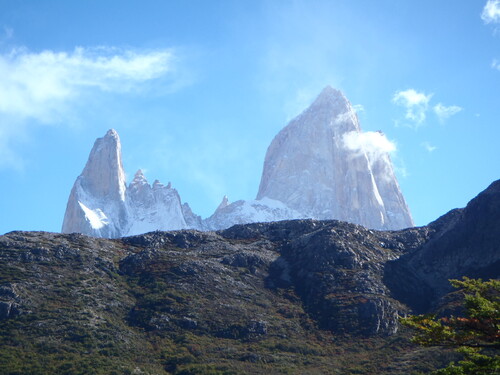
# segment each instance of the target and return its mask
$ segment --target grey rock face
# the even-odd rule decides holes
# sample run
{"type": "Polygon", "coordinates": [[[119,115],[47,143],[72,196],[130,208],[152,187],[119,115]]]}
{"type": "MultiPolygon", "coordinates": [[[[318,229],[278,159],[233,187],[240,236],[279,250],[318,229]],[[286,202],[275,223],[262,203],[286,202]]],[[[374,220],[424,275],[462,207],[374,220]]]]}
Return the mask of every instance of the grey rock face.
{"type": "Polygon", "coordinates": [[[497,180],[470,202],[465,208],[451,211],[434,222],[428,225],[429,230],[435,231],[435,235],[416,252],[411,252],[394,261],[388,263],[385,270],[385,283],[389,286],[396,297],[409,305],[418,312],[424,312],[439,305],[441,298],[453,289],[449,283],[448,279],[459,279],[464,276],[487,279],[499,277],[500,261],[500,180],[497,180]]]}
{"type": "Polygon", "coordinates": [[[113,130],[109,130],[105,136],[96,140],[82,174],[78,177],[72,189],[67,205],[62,228],[63,233],[77,232],[99,237],[119,237],[123,232],[123,228],[127,226],[127,211],[125,201],[126,184],[121,155],[121,146],[118,134],[113,130]]]}
{"type": "Polygon", "coordinates": [[[82,174],[77,178],[69,198],[62,228],[63,233],[77,232],[99,237],[112,238],[140,234],[156,230],[194,229],[199,230],[220,230],[239,224],[309,218],[324,220],[335,219],[362,225],[368,228],[394,230],[413,226],[412,219],[397,182],[389,155],[385,152],[374,152],[357,140],[362,135],[356,114],[350,103],[341,92],[327,86],[313,104],[279,133],[268,148],[262,178],[256,200],[239,200],[230,204],[226,196],[213,214],[204,220],[193,212],[187,203],[182,204],[178,192],[169,185],[165,186],[157,181],[150,185],[139,169],[130,185],[126,186],[121,157],[121,148],[118,134],[113,129],[96,141],[82,174]]]}
{"type": "Polygon", "coordinates": [[[151,187],[140,169],[136,174],[127,191],[127,203],[129,214],[127,230],[122,235],[131,235],[140,234],[156,230],[172,230],[187,229],[188,227],[184,217],[183,209],[179,195],[176,190],[172,188],[170,184],[165,186],[156,180],[151,187]]]}
{"type": "Polygon", "coordinates": [[[216,230],[225,229],[237,224],[244,224],[258,222],[268,222],[303,218],[304,215],[288,207],[279,201],[266,198],[259,200],[239,200],[230,204],[225,196],[223,200],[213,215],[203,221],[204,227],[209,230],[216,230]]]}
{"type": "Polygon", "coordinates": [[[157,181],[150,186],[141,170],[137,172],[128,189],[125,182],[125,175],[122,164],[120,139],[116,131],[110,129],[104,137],[97,139],[92,149],[87,163],[82,173],[77,179],[74,185],[69,198],[62,228],[62,233],[70,233],[77,232],[97,237],[114,238],[157,230],[171,230],[188,228],[184,215],[179,194],[170,185],[166,186],[157,181]]]}
{"type": "Polygon", "coordinates": [[[0,274],[13,278],[0,285],[0,319],[10,319],[23,312],[36,311],[46,302],[46,294],[60,298],[61,276],[101,280],[94,284],[69,283],[72,293],[66,294],[71,302],[77,295],[86,308],[97,306],[95,292],[87,293],[85,288],[98,288],[102,309],[114,309],[110,301],[121,301],[119,316],[129,316],[130,323],[157,332],[182,332],[188,330],[215,337],[248,339],[280,332],[288,336],[300,326],[292,322],[304,319],[289,313],[289,306],[300,307],[315,323],[314,327],[338,333],[367,336],[396,334],[398,326],[398,317],[410,311],[431,312],[438,308],[442,296],[451,291],[448,278],[468,277],[500,278],[500,181],[496,181],[461,210],[454,210],[427,226],[396,231],[373,231],[358,225],[337,221],[298,220],[238,225],[219,232],[202,232],[191,230],[151,233],[114,240],[100,239],[75,234],[65,235],[40,232],[13,232],[0,237],[0,274]],[[141,286],[141,296],[148,284],[158,293],[168,287],[173,294],[153,299],[132,298],[126,283],[140,279],[144,281],[129,287],[141,286]],[[284,293],[291,293],[293,298],[283,299],[284,293]]]}
{"type": "Polygon", "coordinates": [[[186,202],[187,203],[183,203],[182,208],[183,215],[186,222],[187,227],[190,228],[200,230],[205,230],[205,224],[201,217],[201,216],[195,214],[192,210],[188,203],[186,202]]]}
{"type": "Polygon", "coordinates": [[[318,219],[335,219],[351,222],[375,229],[398,229],[413,226],[413,222],[393,172],[392,164],[387,154],[372,156],[361,144],[355,151],[346,147],[345,136],[349,134],[357,135],[361,132],[357,116],[350,103],[341,92],[327,86],[312,105],[300,115],[289,123],[274,139],[268,149],[257,199],[269,198],[278,200],[307,217],[318,219]]]}

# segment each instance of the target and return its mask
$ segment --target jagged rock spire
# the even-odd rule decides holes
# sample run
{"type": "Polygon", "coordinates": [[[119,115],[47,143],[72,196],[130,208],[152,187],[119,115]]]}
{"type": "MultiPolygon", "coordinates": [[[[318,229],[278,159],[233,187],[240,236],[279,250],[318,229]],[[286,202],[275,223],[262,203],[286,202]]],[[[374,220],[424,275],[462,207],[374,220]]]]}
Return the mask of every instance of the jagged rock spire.
{"type": "Polygon", "coordinates": [[[90,153],[89,158],[81,175],[87,191],[93,195],[100,198],[109,197],[113,199],[117,198],[121,200],[125,200],[125,192],[126,188],[125,181],[125,175],[122,163],[120,138],[114,129],[110,129],[104,137],[97,139],[90,153]]]}
{"type": "Polygon", "coordinates": [[[62,228],[63,233],[79,232],[101,237],[115,237],[120,235],[121,229],[126,221],[125,193],[126,189],[125,176],[121,156],[121,144],[118,134],[114,129],[110,129],[105,136],[96,140],[90,154],[87,162],[81,174],[76,180],[69,197],[62,228]]]}
{"type": "Polygon", "coordinates": [[[170,230],[187,228],[179,195],[175,189],[171,188],[171,183],[165,186],[156,179],[151,187],[140,168],[136,173],[127,190],[121,156],[121,146],[118,133],[112,129],[107,132],[105,136],[96,140],[85,167],[73,186],[68,202],[63,223],[62,232],[66,233],[77,232],[99,237],[106,237],[111,238],[143,233],[156,230],[170,230]]]}
{"type": "Polygon", "coordinates": [[[217,208],[216,211],[219,211],[223,209],[229,205],[229,201],[227,195],[224,195],[224,196],[221,202],[217,208]]]}
{"type": "Polygon", "coordinates": [[[397,182],[389,155],[383,152],[372,152],[359,142],[353,148],[346,139],[355,140],[362,134],[356,113],[349,101],[341,91],[326,86],[311,105],[278,133],[268,148],[256,201],[236,201],[230,204],[225,196],[213,215],[205,220],[194,214],[188,204],[182,205],[179,194],[170,183],[166,186],[156,180],[150,186],[142,170],[138,170],[128,188],[125,184],[125,176],[122,165],[120,140],[116,131],[110,129],[104,137],[97,139],[82,174],[77,178],[69,199],[63,225],[62,232],[78,232],[101,237],[115,237],[137,234],[155,230],[172,230],[188,228],[216,230],[226,228],[234,224],[302,218],[335,219],[351,222],[375,229],[397,229],[412,226],[413,222],[397,182]]]}

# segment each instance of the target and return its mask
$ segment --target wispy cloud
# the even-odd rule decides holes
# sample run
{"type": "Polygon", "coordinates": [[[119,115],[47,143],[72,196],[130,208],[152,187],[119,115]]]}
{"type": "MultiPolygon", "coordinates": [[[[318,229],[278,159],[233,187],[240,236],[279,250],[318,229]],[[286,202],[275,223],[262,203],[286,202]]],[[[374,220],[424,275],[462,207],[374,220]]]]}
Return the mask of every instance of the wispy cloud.
{"type": "Polygon", "coordinates": [[[368,154],[370,161],[374,162],[381,157],[394,152],[397,150],[396,144],[388,139],[382,132],[359,132],[353,131],[343,135],[343,139],[344,148],[356,152],[363,152],[368,154]]]}
{"type": "Polygon", "coordinates": [[[496,59],[495,58],[492,62],[491,66],[493,69],[500,70],[500,62],[496,59]]]}
{"type": "Polygon", "coordinates": [[[166,74],[172,69],[173,51],[165,50],[142,53],[130,51],[122,51],[102,47],[94,49],[77,48],[70,53],[64,52],[56,52],[48,50],[38,53],[32,53],[23,48],[12,50],[9,54],[0,55],[0,113],[12,115],[21,118],[30,118],[43,122],[52,122],[64,107],[79,96],[86,89],[95,89],[108,92],[127,92],[132,90],[140,84],[166,74]]]}
{"type": "Polygon", "coordinates": [[[0,120],[0,146],[2,157],[0,164],[13,165],[12,161],[16,157],[11,147],[23,131],[34,124],[41,125],[65,122],[74,117],[73,111],[77,105],[81,107],[85,97],[84,93],[93,92],[117,93],[136,92],[144,88],[144,83],[175,74],[176,55],[173,50],[167,49],[142,52],[118,49],[109,47],[89,48],[79,47],[70,52],[58,52],[50,50],[39,52],[31,52],[25,48],[16,48],[7,53],[0,54],[0,120]]]}
{"type": "Polygon", "coordinates": [[[426,141],[421,143],[421,146],[425,149],[430,153],[431,153],[437,149],[437,147],[430,144],[430,143],[426,141]]]}
{"type": "Polygon", "coordinates": [[[358,114],[365,111],[365,110],[364,106],[360,104],[357,104],[352,106],[356,113],[358,113],[358,114]]]}
{"type": "Polygon", "coordinates": [[[436,115],[441,123],[445,122],[448,118],[458,113],[463,110],[463,108],[459,106],[454,105],[448,106],[443,105],[442,103],[439,103],[433,107],[433,109],[436,115]]]}
{"type": "Polygon", "coordinates": [[[369,162],[372,167],[379,162],[383,162],[377,166],[382,168],[383,172],[382,177],[389,181],[393,178],[394,174],[392,163],[390,161],[390,155],[395,155],[397,148],[395,142],[389,140],[384,133],[379,131],[375,132],[359,132],[353,131],[343,135],[342,141],[345,148],[351,151],[356,155],[366,154],[369,162]]]}
{"type": "Polygon", "coordinates": [[[392,99],[393,103],[403,107],[406,109],[405,118],[413,123],[413,125],[417,127],[425,121],[426,117],[426,113],[428,108],[429,102],[433,94],[425,94],[422,92],[418,92],[413,89],[407,89],[409,90],[399,91],[395,93],[392,99]]]}
{"type": "Polygon", "coordinates": [[[488,24],[491,23],[500,23],[500,0],[488,0],[482,12],[481,17],[484,22],[488,24]]]}
{"type": "MultiPolygon", "coordinates": [[[[424,123],[426,119],[428,111],[432,109],[438,118],[439,122],[444,123],[447,119],[463,110],[461,106],[453,105],[447,106],[441,103],[435,105],[430,108],[430,101],[434,94],[433,93],[427,94],[411,89],[401,91],[397,91],[392,98],[392,102],[399,106],[404,107],[406,111],[405,116],[406,125],[416,129],[424,123]]],[[[396,124],[400,123],[398,120],[396,124]]]]}

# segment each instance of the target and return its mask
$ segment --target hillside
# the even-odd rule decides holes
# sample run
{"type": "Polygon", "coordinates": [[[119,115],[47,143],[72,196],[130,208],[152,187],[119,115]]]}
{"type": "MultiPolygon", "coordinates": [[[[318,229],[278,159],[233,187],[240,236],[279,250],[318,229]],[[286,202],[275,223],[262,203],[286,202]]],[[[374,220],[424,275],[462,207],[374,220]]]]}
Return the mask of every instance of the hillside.
{"type": "Polygon", "coordinates": [[[414,311],[422,312],[452,308],[457,302],[446,279],[464,276],[499,278],[500,210],[500,181],[496,181],[463,209],[453,211],[427,226],[391,232],[368,230],[360,226],[337,221],[301,220],[241,225],[217,232],[178,231],[174,232],[157,232],[114,240],[94,238],[78,234],[58,234],[39,232],[12,232],[0,237],[0,373],[5,374],[321,374],[409,374],[429,370],[450,360],[450,353],[415,347],[407,342],[408,333],[400,329],[396,317],[414,311]]]}

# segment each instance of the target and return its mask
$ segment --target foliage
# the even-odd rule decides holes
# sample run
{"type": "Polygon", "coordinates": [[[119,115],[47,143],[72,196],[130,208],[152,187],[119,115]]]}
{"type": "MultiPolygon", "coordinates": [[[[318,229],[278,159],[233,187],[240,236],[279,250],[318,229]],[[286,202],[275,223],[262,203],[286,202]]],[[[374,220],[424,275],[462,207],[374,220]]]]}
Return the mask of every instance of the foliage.
{"type": "MultiPolygon", "coordinates": [[[[126,245],[121,240],[111,241],[76,235],[57,235],[42,233],[0,236],[0,307],[13,306],[11,313],[0,316],[0,375],[37,375],[60,374],[66,375],[105,374],[179,375],[200,374],[210,375],[249,374],[361,374],[409,375],[437,368],[451,360],[434,354],[441,349],[431,348],[418,351],[400,332],[390,337],[337,335],[330,331],[319,329],[316,321],[305,311],[305,305],[295,289],[287,284],[283,288],[267,287],[268,267],[263,261],[251,269],[246,266],[228,266],[220,261],[229,254],[241,253],[244,246],[251,246],[254,253],[259,246],[237,240],[233,242],[234,249],[223,246],[204,247],[202,251],[171,247],[153,250],[126,245]]],[[[357,318],[349,315],[344,320],[357,318]]]]}
{"type": "Polygon", "coordinates": [[[464,295],[464,317],[437,317],[433,315],[424,315],[412,316],[402,319],[402,323],[417,332],[411,341],[424,346],[440,346],[458,348],[457,351],[463,354],[463,360],[456,364],[452,363],[447,367],[432,373],[439,375],[473,375],[500,374],[500,357],[498,353],[500,346],[500,280],[493,280],[486,281],[464,277],[463,280],[450,280],[451,284],[456,288],[460,288],[464,295]]]}

